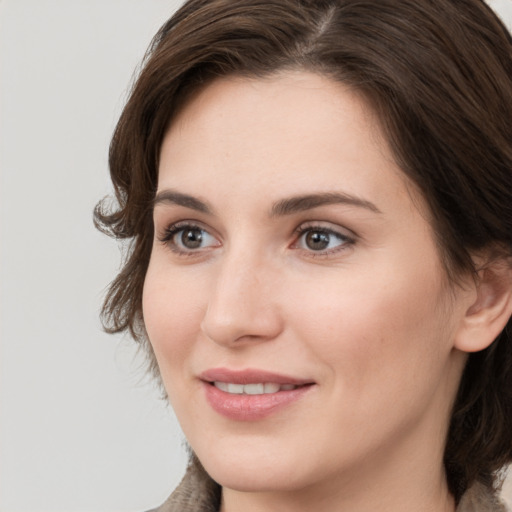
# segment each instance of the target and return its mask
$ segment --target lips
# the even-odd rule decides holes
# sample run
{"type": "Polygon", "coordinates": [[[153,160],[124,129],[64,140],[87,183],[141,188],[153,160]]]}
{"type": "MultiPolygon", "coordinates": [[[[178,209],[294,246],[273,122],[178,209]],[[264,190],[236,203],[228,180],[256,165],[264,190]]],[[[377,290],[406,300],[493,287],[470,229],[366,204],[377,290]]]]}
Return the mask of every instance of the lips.
{"type": "Polygon", "coordinates": [[[298,400],[306,394],[315,385],[312,381],[259,370],[249,369],[241,371],[234,371],[222,368],[208,370],[200,375],[208,403],[216,412],[229,419],[239,421],[253,421],[265,418],[298,400]]]}
{"type": "Polygon", "coordinates": [[[204,372],[199,376],[201,380],[209,382],[224,382],[236,384],[275,383],[281,385],[288,385],[299,386],[307,384],[312,384],[313,380],[302,379],[256,369],[237,370],[231,370],[224,368],[210,369],[204,372]]]}

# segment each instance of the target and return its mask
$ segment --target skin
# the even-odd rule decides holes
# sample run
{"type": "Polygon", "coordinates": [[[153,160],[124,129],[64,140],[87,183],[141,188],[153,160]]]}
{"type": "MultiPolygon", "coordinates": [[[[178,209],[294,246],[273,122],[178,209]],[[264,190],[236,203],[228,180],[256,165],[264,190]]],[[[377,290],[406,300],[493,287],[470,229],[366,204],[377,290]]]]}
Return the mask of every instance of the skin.
{"type": "Polygon", "coordinates": [[[474,287],[453,287],[447,282],[423,201],[397,166],[372,111],[358,94],[324,77],[303,72],[290,72],[261,80],[234,78],[217,80],[196,95],[172,122],[162,144],[157,200],[154,210],[155,240],[144,287],[143,306],[145,324],[169,398],[190,445],[210,475],[223,486],[222,511],[452,511],[456,508],[446,485],[442,457],[450,411],[467,355],[458,345],[468,344],[467,350],[477,349],[467,335],[467,316],[478,297],[474,287]],[[207,369],[222,367],[234,369],[257,368],[314,381],[314,385],[300,400],[263,419],[249,422],[232,421],[216,413],[207,402],[199,375],[207,369]],[[338,202],[282,214],[275,205],[290,197],[327,193],[349,194],[361,204],[338,202]],[[185,248],[182,236],[188,225],[204,238],[197,248],[185,248]],[[169,191],[194,197],[209,208],[202,212],[195,203],[162,198],[169,191]],[[327,231],[328,249],[319,250],[307,242],[322,229],[327,231]],[[167,231],[178,223],[174,236],[167,231]]]}

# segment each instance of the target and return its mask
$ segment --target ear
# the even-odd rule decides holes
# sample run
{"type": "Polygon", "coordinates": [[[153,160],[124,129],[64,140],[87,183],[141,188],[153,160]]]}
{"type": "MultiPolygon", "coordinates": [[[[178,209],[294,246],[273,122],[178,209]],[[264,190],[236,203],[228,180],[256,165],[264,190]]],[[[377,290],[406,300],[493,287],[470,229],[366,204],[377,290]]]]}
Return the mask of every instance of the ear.
{"type": "Polygon", "coordinates": [[[459,329],[456,334],[455,341],[455,348],[465,352],[475,352],[486,349],[498,336],[505,327],[512,315],[512,269],[511,260],[500,258],[489,263],[479,270],[477,278],[473,283],[472,303],[466,311],[459,329]]]}

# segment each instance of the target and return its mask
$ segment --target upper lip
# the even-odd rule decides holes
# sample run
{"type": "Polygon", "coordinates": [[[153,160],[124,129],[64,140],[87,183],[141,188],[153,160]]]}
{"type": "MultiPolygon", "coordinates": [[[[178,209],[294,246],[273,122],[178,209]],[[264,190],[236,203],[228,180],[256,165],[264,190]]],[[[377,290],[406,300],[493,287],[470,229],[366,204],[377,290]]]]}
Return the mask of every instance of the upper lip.
{"type": "Polygon", "coordinates": [[[222,382],[238,384],[268,383],[285,384],[290,384],[298,386],[315,383],[309,379],[302,379],[263,370],[255,369],[232,370],[225,368],[212,368],[203,372],[198,376],[201,380],[209,382],[222,382]]]}

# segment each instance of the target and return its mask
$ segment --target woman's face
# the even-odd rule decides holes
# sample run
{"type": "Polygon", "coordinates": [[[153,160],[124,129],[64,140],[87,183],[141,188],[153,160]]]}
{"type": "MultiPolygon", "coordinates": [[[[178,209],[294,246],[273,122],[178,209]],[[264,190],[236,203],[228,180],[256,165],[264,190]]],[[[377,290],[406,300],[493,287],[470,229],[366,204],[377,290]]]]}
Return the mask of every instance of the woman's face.
{"type": "Polygon", "coordinates": [[[295,72],[260,80],[236,78],[217,80],[192,99],[173,122],[163,141],[154,213],[155,239],[145,283],[143,302],[145,324],[168,394],[187,439],[209,473],[222,485],[239,490],[291,490],[343,479],[347,482],[373,473],[391,479],[399,468],[402,473],[441,472],[443,444],[451,406],[465,359],[453,346],[468,300],[465,294],[447,284],[423,203],[398,168],[372,113],[358,94],[318,75],[295,72]]]}

